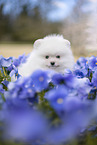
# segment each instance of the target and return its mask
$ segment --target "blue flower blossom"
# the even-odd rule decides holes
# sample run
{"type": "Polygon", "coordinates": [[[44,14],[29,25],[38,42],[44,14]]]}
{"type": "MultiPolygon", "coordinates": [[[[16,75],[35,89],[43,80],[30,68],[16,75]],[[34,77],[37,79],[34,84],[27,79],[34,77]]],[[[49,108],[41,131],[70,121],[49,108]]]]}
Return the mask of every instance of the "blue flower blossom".
{"type": "Polygon", "coordinates": [[[52,81],[54,85],[56,85],[65,84],[65,80],[64,75],[57,73],[55,73],[52,77],[52,81]]]}
{"type": "Polygon", "coordinates": [[[4,67],[9,67],[12,63],[12,57],[8,57],[10,58],[2,58],[1,61],[1,65],[4,67]]]}
{"type": "Polygon", "coordinates": [[[16,59],[17,58],[13,58],[13,65],[17,67],[22,63],[24,63],[26,61],[27,57],[27,55],[26,57],[24,53],[23,55],[21,55],[16,59]]]}
{"type": "Polygon", "coordinates": [[[6,93],[6,97],[7,99],[10,95],[12,98],[18,98],[16,97],[23,99],[32,97],[30,98],[33,98],[35,94],[35,91],[32,84],[31,83],[28,85],[27,85],[29,81],[30,78],[21,78],[19,79],[14,83],[14,82],[9,83],[8,88],[9,92],[8,90],[8,93],[6,93]]]}
{"type": "Polygon", "coordinates": [[[8,99],[4,105],[2,110],[4,114],[4,124],[8,125],[6,129],[5,127],[5,132],[6,136],[8,136],[7,140],[13,139],[24,142],[37,142],[37,140],[40,140],[44,138],[47,125],[47,122],[43,115],[37,111],[33,110],[25,100],[22,100],[18,98],[11,98],[13,99],[8,99]]]}
{"type": "Polygon", "coordinates": [[[96,86],[97,88],[97,70],[95,70],[94,74],[93,72],[92,83],[95,88],[96,86]]]}
{"type": "Polygon", "coordinates": [[[77,61],[74,67],[76,69],[78,69],[87,68],[88,60],[88,58],[80,57],[77,61]]]}
{"type": "Polygon", "coordinates": [[[47,89],[47,88],[49,84],[48,83],[49,79],[48,75],[46,71],[38,70],[36,70],[31,76],[32,82],[33,80],[33,85],[36,91],[39,92],[45,89],[47,89]]]}
{"type": "Polygon", "coordinates": [[[76,81],[76,85],[74,90],[74,94],[73,95],[73,91],[71,91],[71,96],[75,96],[74,95],[78,97],[81,99],[87,99],[88,97],[88,95],[90,91],[92,88],[90,84],[90,82],[88,78],[81,78],[76,81]]]}
{"type": "Polygon", "coordinates": [[[88,77],[90,73],[89,74],[90,69],[89,71],[88,60],[89,58],[80,57],[77,61],[75,65],[74,66],[73,74],[79,78],[81,78],[88,77]]]}
{"type": "Polygon", "coordinates": [[[70,140],[75,138],[83,128],[87,127],[87,126],[89,123],[91,119],[92,118],[90,114],[92,114],[92,110],[93,111],[91,107],[89,109],[89,105],[86,104],[88,103],[83,102],[80,100],[74,97],[72,98],[68,98],[67,96],[65,104],[63,104],[67,106],[64,106],[65,113],[61,115],[62,120],[63,124],[62,123],[59,127],[51,129],[48,135],[48,139],[51,143],[52,144],[58,144],[69,141],[70,140]]]}
{"type": "Polygon", "coordinates": [[[17,69],[13,64],[12,66],[13,68],[9,75],[10,75],[11,78],[14,74],[16,79],[17,77],[17,80],[20,76],[21,77],[21,75],[19,75],[18,71],[18,67],[17,69]]]}
{"type": "Polygon", "coordinates": [[[64,108],[65,112],[70,112],[70,113],[75,111],[75,112],[79,110],[79,112],[82,107],[83,109],[83,104],[81,100],[77,97],[73,96],[74,97],[70,97],[68,96],[65,101],[64,104],[64,108]]]}
{"type": "Polygon", "coordinates": [[[0,69],[3,74],[3,70],[2,67],[4,67],[4,70],[5,68],[7,74],[9,75],[10,73],[11,78],[15,73],[15,77],[17,77],[17,80],[20,76],[18,73],[18,68],[17,68],[20,64],[25,62],[27,58],[27,55],[26,57],[23,53],[23,55],[19,56],[19,58],[17,59],[13,57],[5,58],[2,56],[0,56],[0,69]]]}
{"type": "Polygon", "coordinates": [[[96,67],[97,69],[97,57],[93,56],[91,56],[88,61],[89,68],[92,69],[93,72],[96,67]]]}
{"type": "Polygon", "coordinates": [[[88,72],[86,68],[81,68],[83,69],[76,69],[73,71],[74,75],[78,77],[79,78],[85,78],[83,77],[87,76],[88,72]]]}
{"type": "Polygon", "coordinates": [[[65,99],[68,95],[68,92],[66,87],[64,86],[59,86],[59,87],[52,90],[51,90],[45,94],[44,98],[45,98],[49,101],[51,105],[55,110],[59,111],[64,109],[64,105],[65,99]]]}
{"type": "Polygon", "coordinates": [[[76,79],[74,77],[72,73],[65,73],[64,75],[56,73],[52,76],[52,83],[55,85],[61,85],[62,84],[63,85],[64,83],[65,86],[74,87],[75,82],[76,84],[76,79]]]}

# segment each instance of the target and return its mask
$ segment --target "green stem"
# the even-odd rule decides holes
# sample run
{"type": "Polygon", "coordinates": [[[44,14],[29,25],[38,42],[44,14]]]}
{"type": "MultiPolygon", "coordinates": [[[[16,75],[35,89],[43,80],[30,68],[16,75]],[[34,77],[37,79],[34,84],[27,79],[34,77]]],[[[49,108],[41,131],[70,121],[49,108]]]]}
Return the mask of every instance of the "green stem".
{"type": "Polygon", "coordinates": [[[6,72],[4,67],[2,67],[3,71],[4,77],[6,77],[6,72]]]}

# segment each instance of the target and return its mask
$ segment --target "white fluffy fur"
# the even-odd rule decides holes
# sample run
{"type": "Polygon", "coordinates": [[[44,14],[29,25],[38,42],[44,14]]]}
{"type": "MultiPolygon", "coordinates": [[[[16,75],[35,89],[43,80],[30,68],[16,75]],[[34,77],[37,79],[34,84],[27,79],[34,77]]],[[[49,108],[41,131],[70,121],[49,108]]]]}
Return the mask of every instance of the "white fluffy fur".
{"type": "Polygon", "coordinates": [[[44,39],[39,39],[35,41],[34,46],[34,48],[27,60],[27,62],[23,64],[19,67],[19,74],[23,76],[27,76],[31,74],[34,70],[38,69],[49,70],[49,69],[53,70],[57,72],[64,73],[64,69],[68,68],[71,69],[72,69],[74,62],[74,58],[72,54],[72,52],[70,48],[70,42],[67,40],[62,37],[64,36],[58,35],[50,35],[43,38],[44,39]],[[53,66],[51,66],[51,62],[55,62],[55,65],[53,66]],[[44,57],[49,56],[49,58],[47,59],[44,57]],[[59,54],[60,58],[56,58],[59,54]]]}

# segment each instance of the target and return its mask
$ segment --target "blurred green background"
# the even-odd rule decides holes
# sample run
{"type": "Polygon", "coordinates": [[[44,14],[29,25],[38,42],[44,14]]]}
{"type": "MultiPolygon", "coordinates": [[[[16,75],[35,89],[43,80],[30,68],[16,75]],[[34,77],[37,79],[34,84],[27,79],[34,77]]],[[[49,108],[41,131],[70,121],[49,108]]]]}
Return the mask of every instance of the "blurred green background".
{"type": "Polygon", "coordinates": [[[95,49],[90,48],[88,49],[87,41],[89,45],[94,45],[94,40],[95,38],[97,44],[97,36],[92,35],[95,33],[96,28],[97,27],[93,25],[97,22],[93,20],[93,16],[96,20],[97,16],[97,13],[96,8],[97,8],[97,4],[96,0],[69,0],[71,1],[65,0],[0,0],[0,54],[6,57],[10,56],[14,56],[18,57],[19,54],[23,54],[25,52],[27,55],[32,49],[32,44],[36,39],[41,38],[42,38],[47,35],[52,34],[62,34],[66,40],[67,38],[71,43],[72,49],[75,56],[77,58],[80,56],[87,56],[91,55],[91,50],[93,54],[96,54],[96,50],[97,48],[95,43],[95,49]],[[91,25],[91,21],[94,23],[91,25]],[[92,29],[89,32],[88,29],[92,29]],[[93,11],[95,13],[92,15],[93,11]]]}

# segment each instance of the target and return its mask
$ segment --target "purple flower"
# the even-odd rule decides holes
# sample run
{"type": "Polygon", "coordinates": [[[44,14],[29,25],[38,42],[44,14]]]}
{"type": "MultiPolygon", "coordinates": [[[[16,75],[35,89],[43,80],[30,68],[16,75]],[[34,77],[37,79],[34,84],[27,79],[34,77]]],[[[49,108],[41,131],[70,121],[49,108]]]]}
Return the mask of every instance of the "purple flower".
{"type": "Polygon", "coordinates": [[[52,81],[54,85],[65,84],[65,80],[66,82],[64,75],[57,73],[55,73],[52,77],[52,81]]]}
{"type": "Polygon", "coordinates": [[[4,67],[9,67],[12,63],[12,57],[8,57],[10,58],[1,58],[1,65],[4,67]]]}
{"type": "MultiPolygon", "coordinates": [[[[10,112],[11,113],[15,112],[13,113],[17,112],[16,113],[22,112],[26,110],[29,110],[30,106],[28,103],[29,102],[25,99],[22,99],[18,97],[16,98],[14,98],[10,96],[8,97],[6,97],[6,101],[3,106],[3,109],[7,111],[8,109],[8,114],[10,112]]],[[[5,92],[5,96],[6,94],[7,92],[5,92]]],[[[7,94],[7,95],[8,95],[9,94],[7,94]]]]}
{"type": "Polygon", "coordinates": [[[69,74],[64,74],[65,82],[66,86],[68,86],[68,88],[74,88],[76,86],[77,78],[71,73],[69,74]]]}
{"type": "Polygon", "coordinates": [[[17,80],[20,76],[18,72],[18,68],[16,68],[13,64],[12,66],[13,68],[9,75],[10,75],[11,78],[15,73],[15,78],[17,78],[17,80]]]}
{"type": "Polygon", "coordinates": [[[68,87],[74,87],[74,85],[76,82],[76,80],[72,73],[65,73],[64,75],[56,73],[56,75],[55,73],[52,77],[52,82],[54,85],[58,85],[62,84],[63,86],[63,84],[67,86],[68,87]]]}
{"type": "Polygon", "coordinates": [[[92,80],[93,86],[97,87],[97,70],[95,70],[95,72],[93,74],[92,80]]]}
{"type": "Polygon", "coordinates": [[[77,61],[74,67],[75,67],[75,69],[87,68],[87,63],[88,65],[87,61],[88,63],[88,59],[83,57],[80,57],[77,61]]]}
{"type": "Polygon", "coordinates": [[[64,104],[64,108],[65,112],[70,112],[70,113],[75,111],[75,112],[79,110],[80,112],[80,110],[83,106],[83,105],[82,101],[78,98],[74,96],[75,97],[70,97],[68,96],[65,101],[64,104]]]}
{"type": "Polygon", "coordinates": [[[73,91],[71,91],[71,96],[75,96],[74,95],[78,97],[81,99],[87,99],[89,93],[92,88],[90,85],[90,82],[88,78],[80,78],[82,79],[78,79],[76,82],[76,85],[74,90],[74,94],[73,95],[73,91]]]}
{"type": "Polygon", "coordinates": [[[74,67],[73,74],[79,78],[81,78],[88,77],[89,73],[88,75],[89,71],[88,60],[88,58],[80,57],[77,61],[74,67]]]}
{"type": "Polygon", "coordinates": [[[41,91],[45,89],[47,89],[48,85],[49,78],[47,72],[45,71],[40,70],[36,70],[31,76],[32,82],[33,80],[33,85],[36,91],[40,92],[41,91]]]}
{"type": "Polygon", "coordinates": [[[24,63],[25,62],[27,57],[26,58],[25,54],[21,55],[17,58],[19,59],[13,58],[13,65],[17,67],[22,63],[24,63]]]}
{"type": "Polygon", "coordinates": [[[81,68],[83,69],[76,69],[73,71],[74,75],[78,77],[79,78],[83,78],[87,76],[88,72],[86,68],[81,68]]]}
{"type": "Polygon", "coordinates": [[[20,76],[18,73],[18,69],[17,68],[20,64],[25,62],[27,57],[25,55],[21,55],[21,57],[20,55],[18,59],[17,59],[13,57],[5,58],[2,56],[0,56],[0,65],[1,69],[0,67],[2,74],[3,72],[2,67],[5,67],[6,73],[9,74],[10,74],[11,78],[15,73],[15,77],[19,78],[20,76]]]}
{"type": "Polygon", "coordinates": [[[5,129],[4,135],[8,137],[7,140],[17,139],[18,140],[24,142],[37,142],[37,140],[45,139],[44,138],[47,125],[46,119],[44,117],[41,113],[35,111],[31,108],[27,102],[27,101],[19,99],[14,98],[12,99],[7,100],[3,107],[3,111],[2,109],[4,116],[4,123],[8,126],[5,129]]]}
{"type": "Polygon", "coordinates": [[[65,109],[64,108],[64,104],[65,100],[68,95],[68,92],[66,87],[64,86],[59,86],[59,87],[52,90],[51,90],[45,94],[44,98],[48,100],[53,108],[58,111],[65,109]]]}
{"type": "Polygon", "coordinates": [[[15,82],[10,82],[8,86],[8,92],[6,94],[6,98],[10,98],[8,97],[15,98],[19,98],[23,99],[28,98],[33,98],[35,94],[35,91],[32,84],[30,83],[28,83],[30,78],[21,78],[19,79],[15,82]]]}
{"type": "Polygon", "coordinates": [[[86,127],[89,123],[92,117],[92,113],[93,109],[92,111],[93,108],[89,107],[86,102],[83,102],[75,97],[72,98],[66,97],[64,107],[65,113],[61,115],[62,120],[62,124],[58,127],[51,129],[48,135],[48,139],[51,144],[58,144],[69,141],[70,139],[74,139],[79,133],[80,135],[80,130],[81,130],[86,127]]]}
{"type": "Polygon", "coordinates": [[[96,67],[97,69],[97,57],[93,56],[89,58],[88,63],[90,69],[92,69],[92,72],[96,67]]]}

